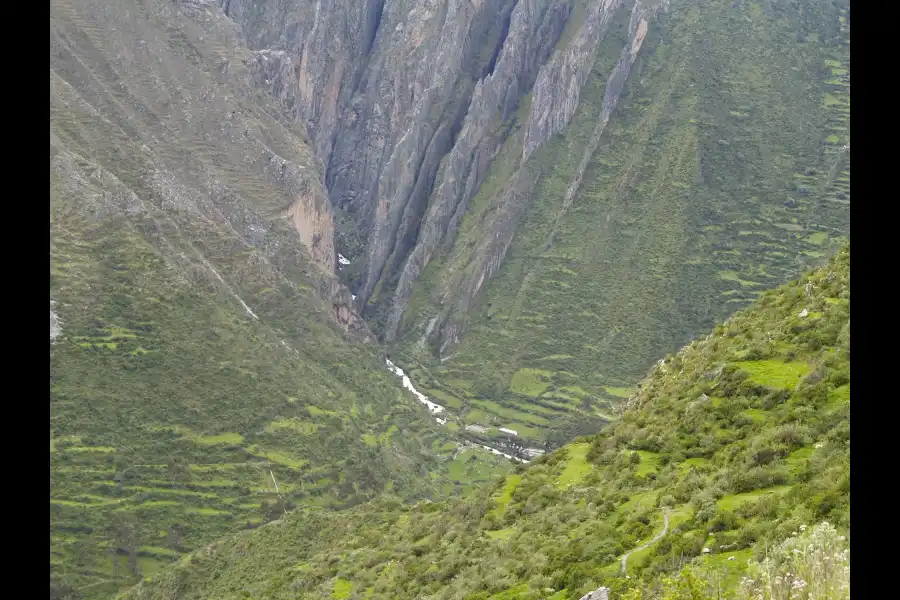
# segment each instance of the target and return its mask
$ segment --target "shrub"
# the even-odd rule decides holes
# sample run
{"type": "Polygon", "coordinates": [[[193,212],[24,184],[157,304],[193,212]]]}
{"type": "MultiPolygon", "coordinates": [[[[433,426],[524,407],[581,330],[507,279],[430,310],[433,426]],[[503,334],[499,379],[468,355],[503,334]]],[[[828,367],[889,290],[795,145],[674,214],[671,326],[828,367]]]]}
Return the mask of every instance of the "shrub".
{"type": "Polygon", "coordinates": [[[753,453],[751,459],[753,466],[763,466],[770,463],[775,459],[776,455],[775,451],[770,448],[760,448],[753,453]]]}
{"type": "Polygon", "coordinates": [[[772,391],[765,395],[762,401],[762,408],[765,410],[770,410],[776,407],[776,406],[785,402],[789,399],[791,395],[789,391],[785,390],[779,390],[775,391],[772,391]]]}
{"type": "Polygon", "coordinates": [[[706,523],[715,517],[716,511],[716,506],[714,502],[708,501],[700,504],[696,510],[695,515],[695,520],[699,523],[706,523]]]}
{"type": "Polygon", "coordinates": [[[716,510],[715,514],[709,525],[709,530],[712,532],[728,531],[734,528],[737,522],[735,515],[729,511],[716,510]]]}
{"type": "Polygon", "coordinates": [[[809,530],[803,525],[799,534],[789,538],[773,549],[769,550],[762,561],[749,563],[747,574],[741,581],[741,599],[746,600],[844,600],[850,599],[850,573],[849,550],[845,536],[839,534],[835,528],[826,521],[809,530]]]}
{"type": "Polygon", "coordinates": [[[686,568],[676,577],[665,578],[663,581],[663,593],[662,600],[712,600],[711,590],[709,584],[695,573],[692,569],[686,568]]]}
{"type": "Polygon", "coordinates": [[[739,493],[748,492],[757,489],[761,489],[783,484],[788,480],[789,476],[786,470],[779,468],[772,468],[756,467],[744,472],[740,471],[734,474],[733,482],[732,486],[735,493],[739,493]]]}
{"type": "Polygon", "coordinates": [[[774,435],[775,439],[792,449],[802,446],[807,442],[809,435],[808,428],[803,426],[791,423],[780,426],[776,431],[774,435]]]}
{"type": "Polygon", "coordinates": [[[672,507],[676,506],[676,499],[671,495],[663,495],[659,500],[658,504],[662,507],[672,507]]]}

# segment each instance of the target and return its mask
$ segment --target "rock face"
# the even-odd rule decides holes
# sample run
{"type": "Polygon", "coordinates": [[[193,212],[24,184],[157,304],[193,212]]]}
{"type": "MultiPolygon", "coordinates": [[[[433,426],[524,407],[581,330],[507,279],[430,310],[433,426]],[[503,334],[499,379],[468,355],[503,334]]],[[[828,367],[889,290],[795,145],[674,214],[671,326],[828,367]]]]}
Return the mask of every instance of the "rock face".
{"type": "MultiPolygon", "coordinates": [[[[254,61],[263,59],[246,48],[235,25],[212,1],[150,2],[145,12],[156,18],[136,18],[118,4],[104,9],[89,0],[63,0],[55,10],[51,22],[51,189],[62,195],[82,198],[73,208],[95,221],[110,219],[155,220],[160,243],[172,243],[162,223],[170,221],[174,230],[205,229],[234,245],[232,253],[248,252],[246,264],[230,273],[195,248],[174,253],[197,278],[225,287],[238,298],[245,298],[249,290],[240,291],[243,280],[261,274],[273,284],[280,280],[291,286],[312,284],[320,294],[321,310],[345,328],[372,338],[353,306],[349,291],[336,279],[333,212],[325,190],[320,164],[307,144],[308,136],[302,126],[283,116],[274,101],[251,85],[254,61]],[[96,22],[113,28],[98,49],[81,32],[96,22]],[[186,61],[175,53],[186,43],[193,49],[193,60],[186,61]],[[96,90],[111,89],[105,96],[96,90]]],[[[248,300],[250,313],[259,313],[248,300]]]]}
{"type": "MultiPolygon", "coordinates": [[[[357,258],[360,276],[354,290],[360,306],[374,306],[387,317],[382,333],[387,340],[394,339],[413,285],[439,246],[452,246],[458,228],[493,159],[509,133],[507,125],[533,87],[535,95],[527,121],[523,160],[568,124],[610,17],[625,2],[641,15],[646,11],[628,0],[590,0],[583,13],[572,18],[573,3],[562,0],[486,0],[474,3],[457,0],[434,0],[403,3],[391,0],[350,3],[339,0],[291,0],[285,1],[218,0],[225,12],[239,24],[249,45],[257,51],[251,67],[255,80],[280,99],[284,109],[307,126],[317,158],[322,162],[332,204],[350,215],[356,231],[345,233],[363,238],[366,253],[357,258]],[[568,28],[574,40],[558,49],[561,34],[568,28]]],[[[482,265],[471,278],[467,295],[474,294],[499,265],[515,224],[515,213],[511,223],[497,223],[497,239],[483,252],[482,265]]],[[[509,187],[509,198],[527,196],[529,177],[516,177],[509,187]]]]}
{"type": "MultiPolygon", "coordinates": [[[[527,159],[549,137],[563,130],[568,124],[578,105],[581,90],[592,66],[597,47],[615,10],[622,4],[622,0],[602,0],[591,4],[575,41],[542,67],[534,89],[533,107],[526,131],[523,147],[523,158],[527,159]]],[[[635,13],[642,11],[637,3],[635,13]]]]}
{"type": "Polygon", "coordinates": [[[841,2],[792,12],[779,3],[755,6],[696,0],[671,5],[665,0],[381,0],[217,0],[250,47],[247,75],[305,128],[332,207],[309,200],[285,214],[300,221],[294,227],[319,263],[327,262],[330,244],[350,260],[338,274],[352,292],[350,300],[379,337],[452,371],[451,355],[464,365],[482,364],[489,355],[497,382],[467,372],[454,380],[484,379],[480,394],[502,393],[520,368],[548,370],[537,362],[553,356],[563,385],[586,390],[582,403],[616,400],[603,390],[630,384],[662,355],[751,300],[753,292],[789,279],[806,260],[820,252],[812,241],[846,231],[850,165],[836,130],[849,132],[846,64],[849,15],[841,2]],[[328,209],[337,224],[329,241],[324,212],[328,209]],[[553,331],[559,343],[549,342],[543,327],[553,331]],[[747,82],[766,80],[764,87],[749,89],[747,82]],[[824,59],[834,72],[822,75],[824,59]],[[485,335],[471,343],[479,326],[485,335]],[[504,337],[494,336],[501,321],[504,337]],[[791,233],[808,226],[810,234],[791,233]]]}
{"type": "Polygon", "coordinates": [[[394,338],[414,282],[429,261],[438,244],[452,245],[458,228],[469,202],[483,182],[488,166],[498,150],[503,138],[495,134],[496,125],[507,121],[518,107],[520,96],[528,89],[536,74],[537,68],[548,56],[562,29],[569,11],[566,3],[552,1],[546,6],[539,0],[521,0],[513,10],[509,25],[509,32],[493,71],[476,85],[468,112],[456,142],[445,159],[446,164],[420,229],[414,248],[403,266],[390,310],[385,336],[388,341],[394,338]]]}
{"type": "MultiPolygon", "coordinates": [[[[490,229],[494,234],[481,243],[466,268],[466,277],[445,290],[445,308],[431,335],[437,336],[441,354],[446,352],[449,346],[458,342],[463,330],[467,311],[483,286],[500,268],[533,192],[539,170],[531,168],[528,159],[544,142],[567,125],[577,105],[577,96],[585,81],[586,73],[590,69],[605,27],[620,4],[614,0],[602,0],[591,6],[593,10],[579,32],[577,40],[565,54],[560,54],[540,71],[535,89],[531,113],[526,128],[522,161],[507,190],[499,195],[497,217],[490,229]],[[559,80],[560,73],[568,73],[570,77],[559,80]]],[[[583,154],[578,168],[563,197],[556,221],[564,216],[581,184],[582,177],[622,91],[625,82],[646,35],[651,14],[639,1],[632,5],[627,44],[609,77],[601,110],[589,143],[583,154]]],[[[546,244],[552,247],[552,232],[546,244]]]]}
{"type": "Polygon", "coordinates": [[[511,3],[492,0],[477,4],[459,1],[405,3],[373,1],[362,4],[339,1],[247,2],[232,0],[221,3],[227,14],[240,23],[250,46],[259,49],[254,67],[257,80],[282,100],[284,107],[309,127],[317,157],[322,161],[332,202],[349,213],[368,241],[358,301],[367,302],[388,262],[396,269],[414,237],[443,155],[449,151],[460,128],[476,83],[497,53],[490,45],[502,42],[502,25],[508,23],[511,3]],[[498,24],[484,15],[503,16],[498,24]]]}
{"type": "Polygon", "coordinates": [[[580,600],[608,600],[609,596],[609,588],[601,587],[581,597],[580,600]]]}

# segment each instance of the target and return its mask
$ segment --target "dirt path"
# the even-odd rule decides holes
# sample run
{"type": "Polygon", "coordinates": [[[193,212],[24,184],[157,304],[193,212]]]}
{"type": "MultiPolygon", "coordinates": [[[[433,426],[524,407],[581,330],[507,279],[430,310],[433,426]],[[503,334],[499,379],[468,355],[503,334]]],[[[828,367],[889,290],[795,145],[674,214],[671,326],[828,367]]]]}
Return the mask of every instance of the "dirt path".
{"type": "Polygon", "coordinates": [[[645,549],[666,535],[669,527],[669,522],[668,509],[663,509],[664,528],[660,533],[642,545],[635,548],[623,555],[621,559],[621,574],[626,574],[628,556],[633,553],[645,549]]]}

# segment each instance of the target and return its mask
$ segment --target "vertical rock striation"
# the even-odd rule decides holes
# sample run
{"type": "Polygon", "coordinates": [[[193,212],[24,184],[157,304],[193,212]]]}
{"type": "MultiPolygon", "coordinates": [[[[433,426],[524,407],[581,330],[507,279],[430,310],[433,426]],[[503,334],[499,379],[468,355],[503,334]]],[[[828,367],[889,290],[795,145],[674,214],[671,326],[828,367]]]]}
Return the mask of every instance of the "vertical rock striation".
{"type": "MultiPolygon", "coordinates": [[[[355,302],[387,342],[398,337],[416,280],[441,248],[453,252],[458,228],[495,157],[511,135],[520,135],[521,153],[509,179],[492,199],[485,234],[444,282],[442,312],[427,325],[428,333],[442,351],[459,338],[470,305],[485,283],[500,269],[517,227],[531,199],[541,168],[530,159],[551,137],[563,131],[572,118],[610,23],[619,10],[631,11],[629,39],[615,68],[608,76],[606,96],[588,152],[595,148],[625,83],[656,8],[665,4],[618,0],[588,0],[583,6],[571,0],[416,0],[405,4],[395,0],[375,0],[351,5],[339,0],[218,0],[227,14],[238,24],[255,55],[250,65],[251,77],[279,100],[284,110],[307,127],[332,205],[348,225],[331,240],[321,230],[306,201],[288,212],[312,254],[327,255],[326,247],[348,237],[358,241],[355,252],[344,252],[353,260],[355,302]],[[530,109],[518,111],[524,98],[530,94],[530,109]]],[[[577,176],[560,202],[563,214],[581,183],[577,176]]]]}
{"type": "MultiPolygon", "coordinates": [[[[527,128],[525,158],[569,121],[608,20],[624,0],[589,1],[583,24],[569,23],[574,3],[569,0],[420,0],[410,4],[387,0],[348,5],[340,0],[292,0],[284,1],[219,0],[224,11],[239,24],[249,45],[256,51],[251,76],[280,100],[284,109],[307,126],[317,158],[321,161],[332,204],[350,217],[366,248],[364,255],[351,257],[359,264],[358,305],[379,305],[387,318],[383,333],[388,340],[395,336],[413,284],[441,244],[452,246],[459,223],[507,134],[503,127],[513,117],[523,97],[535,88],[535,100],[527,128]],[[556,48],[566,24],[579,32],[567,48],[556,48]]],[[[500,247],[508,236],[499,232],[500,247]]]]}
{"type": "MultiPolygon", "coordinates": [[[[500,269],[517,227],[530,200],[541,169],[528,160],[547,140],[567,126],[577,106],[577,98],[593,65],[597,49],[609,22],[622,3],[616,0],[600,0],[590,5],[586,18],[573,43],[563,52],[559,52],[541,69],[534,87],[534,98],[525,131],[522,156],[519,167],[504,190],[497,197],[493,220],[487,229],[492,233],[479,243],[466,265],[444,290],[443,310],[440,316],[428,325],[429,334],[442,353],[459,340],[464,327],[466,313],[483,285],[500,269]]],[[[609,76],[600,115],[579,167],[561,202],[558,220],[571,203],[581,183],[581,177],[617,102],[647,32],[652,12],[642,2],[632,4],[628,41],[617,64],[609,76]]]]}
{"type": "Polygon", "coordinates": [[[523,159],[527,160],[548,138],[564,129],[572,117],[578,105],[580,94],[594,61],[597,48],[616,9],[622,4],[622,0],[599,0],[588,7],[584,23],[572,44],[558,54],[541,69],[534,87],[532,109],[525,134],[523,146],[523,159]]]}
{"type": "Polygon", "coordinates": [[[488,75],[477,83],[461,130],[453,147],[445,159],[446,164],[423,221],[414,247],[403,267],[391,307],[385,337],[389,341],[394,338],[414,282],[429,261],[438,244],[452,245],[456,231],[470,201],[483,181],[488,166],[505,140],[494,131],[510,118],[519,106],[520,98],[531,86],[538,68],[550,54],[562,31],[569,13],[569,5],[559,0],[520,0],[512,11],[508,33],[496,64],[488,75]]]}

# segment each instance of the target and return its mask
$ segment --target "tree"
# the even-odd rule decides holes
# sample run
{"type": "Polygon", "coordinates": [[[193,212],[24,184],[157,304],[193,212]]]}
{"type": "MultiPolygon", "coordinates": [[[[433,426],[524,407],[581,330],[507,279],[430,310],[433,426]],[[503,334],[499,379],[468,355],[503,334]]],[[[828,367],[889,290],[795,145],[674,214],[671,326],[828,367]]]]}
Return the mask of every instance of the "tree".
{"type": "Polygon", "coordinates": [[[131,520],[118,514],[114,514],[110,528],[110,532],[117,552],[126,554],[128,558],[127,563],[129,571],[136,577],[141,573],[137,559],[137,552],[139,545],[135,528],[131,520]]]}
{"type": "Polygon", "coordinates": [[[701,578],[690,568],[685,568],[675,577],[665,578],[663,582],[664,590],[662,600],[713,600],[712,596],[709,592],[709,584],[701,578]]]}
{"type": "Polygon", "coordinates": [[[185,532],[184,527],[178,523],[173,523],[168,530],[168,543],[171,548],[177,551],[183,551],[181,545],[185,532]]]}

